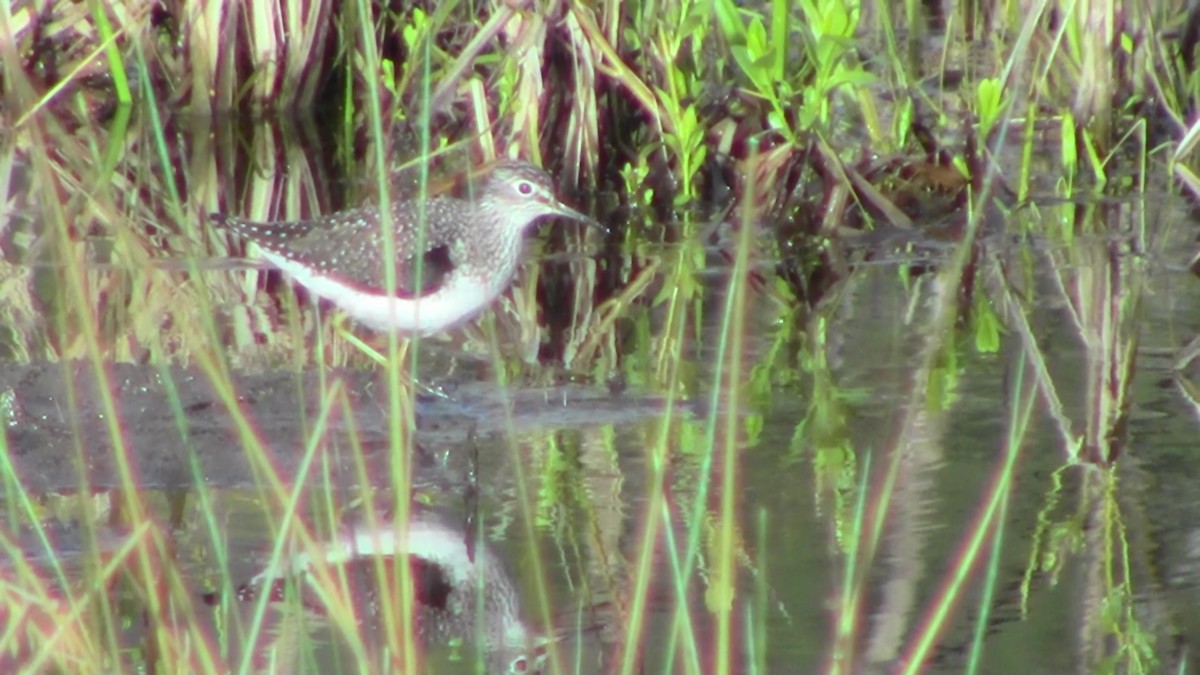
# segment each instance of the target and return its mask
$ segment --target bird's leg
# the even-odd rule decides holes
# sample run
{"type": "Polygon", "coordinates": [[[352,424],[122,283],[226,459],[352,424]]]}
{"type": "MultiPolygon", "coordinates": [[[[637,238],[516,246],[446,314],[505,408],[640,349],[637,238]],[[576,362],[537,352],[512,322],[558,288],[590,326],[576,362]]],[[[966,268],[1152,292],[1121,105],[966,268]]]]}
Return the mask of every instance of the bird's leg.
{"type": "MultiPolygon", "coordinates": [[[[333,326],[334,332],[352,346],[380,365],[387,366],[388,359],[373,347],[354,334],[346,325],[347,316],[339,312],[334,319],[333,326]]],[[[406,352],[407,340],[402,340],[398,350],[398,355],[402,361],[406,352]]]]}
{"type": "MultiPolygon", "coordinates": [[[[389,359],[363,340],[352,333],[346,325],[346,315],[339,313],[335,320],[334,331],[352,346],[382,366],[387,367],[389,359]]],[[[420,393],[441,400],[451,401],[454,399],[440,387],[427,385],[419,380],[413,374],[411,381],[420,393]]],[[[396,353],[396,367],[403,368],[406,361],[410,340],[401,337],[398,341],[396,353]]]]}

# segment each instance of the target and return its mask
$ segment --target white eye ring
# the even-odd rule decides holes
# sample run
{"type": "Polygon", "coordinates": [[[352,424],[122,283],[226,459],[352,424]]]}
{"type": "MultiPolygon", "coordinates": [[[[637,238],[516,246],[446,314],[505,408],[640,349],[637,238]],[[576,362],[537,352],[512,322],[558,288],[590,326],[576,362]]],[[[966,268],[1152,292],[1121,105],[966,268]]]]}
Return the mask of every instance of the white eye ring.
{"type": "Polygon", "coordinates": [[[532,183],[528,181],[520,181],[517,187],[519,193],[527,196],[532,194],[534,190],[532,183]]]}

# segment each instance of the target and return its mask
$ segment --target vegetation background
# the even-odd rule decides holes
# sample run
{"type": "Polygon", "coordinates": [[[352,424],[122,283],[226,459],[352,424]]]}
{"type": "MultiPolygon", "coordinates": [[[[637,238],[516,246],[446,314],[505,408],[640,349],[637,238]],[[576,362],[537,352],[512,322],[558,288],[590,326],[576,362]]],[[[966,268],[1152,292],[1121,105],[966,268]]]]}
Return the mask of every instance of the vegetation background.
{"type": "MultiPolygon", "coordinates": [[[[513,154],[548,167],[571,204],[586,206],[610,227],[602,239],[562,228],[540,243],[565,255],[528,269],[493,316],[453,337],[455,350],[480,355],[501,392],[572,383],[654,393],[665,411],[701,399],[698,427],[667,414],[639,443],[650,466],[634,551],[605,625],[619,633],[605,669],[632,673],[649,650],[667,653],[662,669],[689,672],[772,672],[792,625],[767,634],[778,580],[753,553],[768,538],[766,520],[743,512],[742,453],[763,435],[758,406],[783,393],[806,401],[786,450],[809,461],[815,498],[826,511],[837,570],[826,607],[791,608],[791,614],[831,613],[821,668],[856,673],[866,656],[861,623],[887,518],[908,457],[897,450],[937,411],[959,402],[964,352],[991,354],[1016,344],[1020,366],[1006,376],[1000,462],[919,626],[896,651],[896,670],[930,670],[954,608],[974,603],[963,668],[981,669],[1012,481],[1035,407],[1056,433],[1062,467],[1088,465],[1074,513],[1048,488],[1020,585],[1022,601],[1082,548],[1097,554],[1099,606],[1076,660],[1088,672],[1187,672],[1180,624],[1147,622],[1139,612],[1126,532],[1111,497],[1128,434],[1144,274],[1125,258],[1170,249],[1147,222],[1146,195],[1181,195],[1189,212],[1200,192],[1196,155],[1200,3],[1184,0],[1054,0],[685,2],[332,2],[17,0],[0,7],[1,353],[13,364],[62,364],[71,480],[50,490],[22,467],[28,447],[0,453],[8,527],[0,589],[0,657],[28,672],[221,672],[252,669],[235,645],[256,644],[263,620],[214,631],[195,593],[195,576],[173,547],[186,503],[214,560],[204,583],[225,594],[237,586],[213,488],[200,466],[182,369],[198,373],[230,423],[275,542],[321,535],[311,511],[334,518],[343,504],[313,505],[248,414],[243,372],[374,368],[372,359],[279,284],[210,272],[240,252],[239,243],[207,226],[206,213],[223,210],[258,219],[290,219],[428,189],[428,179],[513,154]],[[894,283],[907,289],[928,273],[945,289],[921,321],[910,384],[898,398],[894,449],[871,454],[854,445],[831,354],[831,321],[865,261],[903,256],[894,283]],[[1066,288],[1085,356],[1085,408],[1068,414],[1029,319],[1034,271],[1066,288]],[[121,363],[149,371],[192,471],[180,493],[147,484],[121,363]],[[653,642],[638,621],[653,594],[655,550],[675,551],[668,581],[681,598],[700,584],[703,596],[671,613],[670,642],[653,642]],[[85,551],[68,570],[49,523],[59,519],[84,532],[85,551]],[[672,505],[662,485],[680,462],[693,471],[687,503],[672,505]],[[1026,242],[1001,263],[980,251],[999,231],[1026,242]],[[1067,250],[1036,264],[1037,240],[1067,250]],[[689,617],[702,609],[714,627],[701,629],[689,617]],[[98,484],[96,466],[111,468],[111,482],[98,484]]],[[[415,398],[400,368],[382,368],[390,496],[413,490],[415,398]]],[[[415,670],[412,628],[401,618],[383,648],[367,647],[345,607],[330,612],[353,656],[345,670],[415,670]]],[[[353,406],[353,388],[332,371],[316,388],[319,405],[301,412],[299,472],[321,465],[327,424],[353,406]]],[[[442,366],[392,335],[383,358],[421,373],[442,366]]],[[[582,495],[517,493],[526,524],[582,495]]],[[[36,429],[18,383],[3,390],[9,430],[36,429]]],[[[1194,346],[1171,356],[1181,398],[1194,403],[1194,346]]],[[[374,484],[355,429],[347,440],[363,485],[374,484]]],[[[551,649],[552,671],[589,670],[551,649]]],[[[543,624],[555,624],[546,593],[538,595],[543,624]]]]}

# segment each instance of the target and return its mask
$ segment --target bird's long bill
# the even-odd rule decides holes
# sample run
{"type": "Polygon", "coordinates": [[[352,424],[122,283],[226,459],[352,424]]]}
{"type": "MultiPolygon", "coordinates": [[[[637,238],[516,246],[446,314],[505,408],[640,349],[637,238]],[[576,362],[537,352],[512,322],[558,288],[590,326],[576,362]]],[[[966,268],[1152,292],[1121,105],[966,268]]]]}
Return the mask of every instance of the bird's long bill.
{"type": "Polygon", "coordinates": [[[607,228],[593,218],[571,208],[560,202],[556,202],[553,206],[555,210],[555,215],[581,221],[591,226],[607,231],[607,228]]]}

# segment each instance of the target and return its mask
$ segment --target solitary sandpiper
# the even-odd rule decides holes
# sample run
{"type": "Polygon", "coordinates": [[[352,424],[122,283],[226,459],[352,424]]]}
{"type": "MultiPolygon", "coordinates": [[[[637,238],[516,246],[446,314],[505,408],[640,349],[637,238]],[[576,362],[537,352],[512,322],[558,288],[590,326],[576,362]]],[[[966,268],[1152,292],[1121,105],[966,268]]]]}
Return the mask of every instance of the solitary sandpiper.
{"type": "Polygon", "coordinates": [[[550,176],[544,170],[524,161],[504,160],[497,163],[475,192],[467,196],[436,195],[421,203],[413,199],[394,200],[391,205],[391,224],[394,231],[395,261],[386,260],[378,206],[366,206],[304,221],[253,222],[212,213],[212,221],[259,245],[265,258],[315,295],[330,300],[351,318],[375,329],[429,335],[449,329],[481,312],[506,288],[515,272],[526,231],[542,216],[561,216],[595,224],[593,219],[564,205],[555,197],[550,176]],[[396,295],[386,292],[385,268],[395,264],[396,295]]]}

